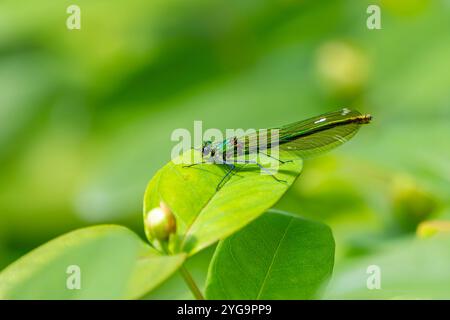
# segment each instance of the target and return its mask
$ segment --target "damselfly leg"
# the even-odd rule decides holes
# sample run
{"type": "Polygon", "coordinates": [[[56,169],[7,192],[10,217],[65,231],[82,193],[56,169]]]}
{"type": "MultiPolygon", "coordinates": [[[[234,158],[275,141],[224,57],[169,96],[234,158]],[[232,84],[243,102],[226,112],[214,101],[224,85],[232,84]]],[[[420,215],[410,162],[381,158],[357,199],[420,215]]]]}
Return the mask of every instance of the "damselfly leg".
{"type": "Polygon", "coordinates": [[[217,191],[221,189],[221,188],[226,181],[227,179],[230,175],[235,169],[236,168],[234,164],[227,163],[223,163],[228,166],[228,170],[224,177],[221,180],[216,187],[216,189],[217,191]]]}
{"type": "Polygon", "coordinates": [[[289,163],[293,162],[295,160],[282,160],[277,158],[265,153],[261,152],[258,153],[273,159],[277,161],[282,164],[289,163]]]}
{"type": "MultiPolygon", "coordinates": [[[[287,183],[287,181],[280,179],[277,178],[274,173],[273,173],[258,162],[253,160],[234,160],[234,163],[247,164],[251,164],[256,165],[263,171],[268,175],[269,175],[278,182],[285,183],[287,183]]],[[[228,164],[230,163],[225,163],[228,164]]]]}
{"type": "Polygon", "coordinates": [[[192,163],[194,164],[184,165],[181,167],[186,168],[192,167],[196,165],[204,164],[207,162],[205,161],[201,161],[203,162],[192,163]]]}

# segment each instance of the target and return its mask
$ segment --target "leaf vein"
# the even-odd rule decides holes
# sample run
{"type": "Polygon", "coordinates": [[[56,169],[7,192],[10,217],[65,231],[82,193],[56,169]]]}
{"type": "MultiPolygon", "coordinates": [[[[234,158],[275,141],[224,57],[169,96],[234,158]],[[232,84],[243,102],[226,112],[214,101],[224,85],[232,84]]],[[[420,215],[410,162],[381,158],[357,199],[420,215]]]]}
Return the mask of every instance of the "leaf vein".
{"type": "Polygon", "coordinates": [[[294,218],[292,217],[287,225],[282,237],[281,237],[279,242],[278,243],[274,254],[271,262],[267,271],[260,289],[256,298],[256,300],[259,300],[262,293],[267,282],[269,275],[271,272],[274,262],[276,259],[281,245],[289,229],[290,228],[294,218]]]}

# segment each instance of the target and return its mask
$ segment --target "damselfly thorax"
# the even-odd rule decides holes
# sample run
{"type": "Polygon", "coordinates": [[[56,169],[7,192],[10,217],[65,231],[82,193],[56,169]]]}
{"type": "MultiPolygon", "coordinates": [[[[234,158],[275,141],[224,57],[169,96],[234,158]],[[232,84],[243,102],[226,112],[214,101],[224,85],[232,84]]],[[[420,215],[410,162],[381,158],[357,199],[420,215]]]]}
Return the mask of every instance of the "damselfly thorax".
{"type": "Polygon", "coordinates": [[[267,146],[262,143],[258,143],[257,141],[250,141],[250,139],[255,139],[255,137],[249,136],[244,136],[240,137],[232,137],[223,141],[219,143],[215,144],[210,141],[204,141],[202,148],[202,154],[204,161],[214,163],[227,163],[233,160],[246,155],[258,153],[260,151],[267,150],[267,146]],[[255,145],[257,148],[250,148],[249,145],[255,145]]]}

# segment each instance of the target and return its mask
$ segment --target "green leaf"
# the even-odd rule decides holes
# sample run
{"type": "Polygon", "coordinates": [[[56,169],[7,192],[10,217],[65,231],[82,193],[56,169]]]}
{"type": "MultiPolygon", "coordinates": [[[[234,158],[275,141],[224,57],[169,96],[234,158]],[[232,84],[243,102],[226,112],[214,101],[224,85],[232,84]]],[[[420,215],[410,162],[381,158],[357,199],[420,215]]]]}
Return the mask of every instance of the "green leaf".
{"type": "Polygon", "coordinates": [[[171,162],[158,171],[148,185],[144,198],[144,215],[163,201],[170,207],[176,217],[178,245],[176,251],[181,251],[193,254],[213,243],[230,235],[256,218],[276,203],[294,181],[301,171],[302,165],[301,159],[281,165],[276,175],[278,179],[285,180],[286,183],[277,181],[270,176],[261,174],[258,166],[249,166],[241,167],[239,171],[231,177],[219,191],[215,189],[226,173],[226,165],[205,164],[187,168],[171,162]]]}
{"type": "Polygon", "coordinates": [[[281,212],[269,211],[245,228],[219,243],[209,269],[207,282],[206,295],[208,299],[311,299],[317,296],[318,291],[331,275],[334,262],[334,241],[331,230],[324,224],[307,220],[281,212]]]}
{"type": "Polygon", "coordinates": [[[0,273],[0,299],[126,299],[137,298],[154,288],[176,271],[184,260],[184,255],[168,256],[162,256],[152,248],[144,243],[135,233],[124,227],[112,225],[101,225],[77,230],[61,236],[39,247],[12,264],[0,273]],[[72,271],[68,273],[69,266],[78,266],[79,270],[81,289],[69,289],[67,285],[68,279],[76,275],[72,271]]]}
{"type": "Polygon", "coordinates": [[[429,239],[408,238],[400,240],[386,246],[379,252],[343,266],[335,271],[333,278],[327,290],[326,298],[333,299],[450,299],[450,239],[449,235],[441,234],[429,239]]]}
{"type": "MultiPolygon", "coordinates": [[[[191,300],[195,298],[192,292],[186,283],[180,272],[175,272],[172,276],[159,286],[141,299],[154,300],[191,300]]],[[[205,289],[206,279],[210,262],[215,251],[215,246],[213,245],[203,250],[186,260],[183,265],[191,275],[199,289],[203,292],[205,289]]]]}
{"type": "Polygon", "coordinates": [[[150,292],[161,284],[173,274],[183,263],[185,261],[186,255],[182,253],[175,255],[164,255],[158,252],[153,248],[144,243],[144,250],[141,249],[141,253],[135,262],[134,268],[129,278],[126,292],[124,298],[133,299],[141,297],[145,294],[150,292]]]}

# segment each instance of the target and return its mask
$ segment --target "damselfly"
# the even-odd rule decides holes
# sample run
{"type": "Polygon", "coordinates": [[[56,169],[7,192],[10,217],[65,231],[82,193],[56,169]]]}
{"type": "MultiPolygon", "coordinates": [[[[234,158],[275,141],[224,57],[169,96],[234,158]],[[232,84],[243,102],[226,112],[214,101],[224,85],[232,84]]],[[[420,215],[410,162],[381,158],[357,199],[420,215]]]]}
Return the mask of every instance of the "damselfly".
{"type": "Polygon", "coordinates": [[[263,155],[274,159],[281,164],[293,161],[292,159],[279,159],[272,156],[270,151],[275,147],[301,158],[327,151],[344,143],[354,136],[362,124],[366,124],[370,122],[372,118],[368,113],[364,115],[357,111],[345,108],[338,111],[327,113],[305,120],[292,123],[281,127],[267,129],[265,132],[266,136],[263,140],[259,131],[248,135],[231,137],[223,141],[216,142],[208,141],[204,141],[201,150],[203,160],[198,163],[191,164],[185,167],[190,167],[202,163],[209,163],[225,165],[228,167],[228,171],[219,183],[216,189],[220,189],[223,183],[235,169],[237,164],[251,164],[257,166],[278,181],[283,182],[265,168],[261,163],[254,159],[246,159],[245,156],[256,155],[263,155]],[[264,140],[265,144],[260,142],[264,140]]]}

